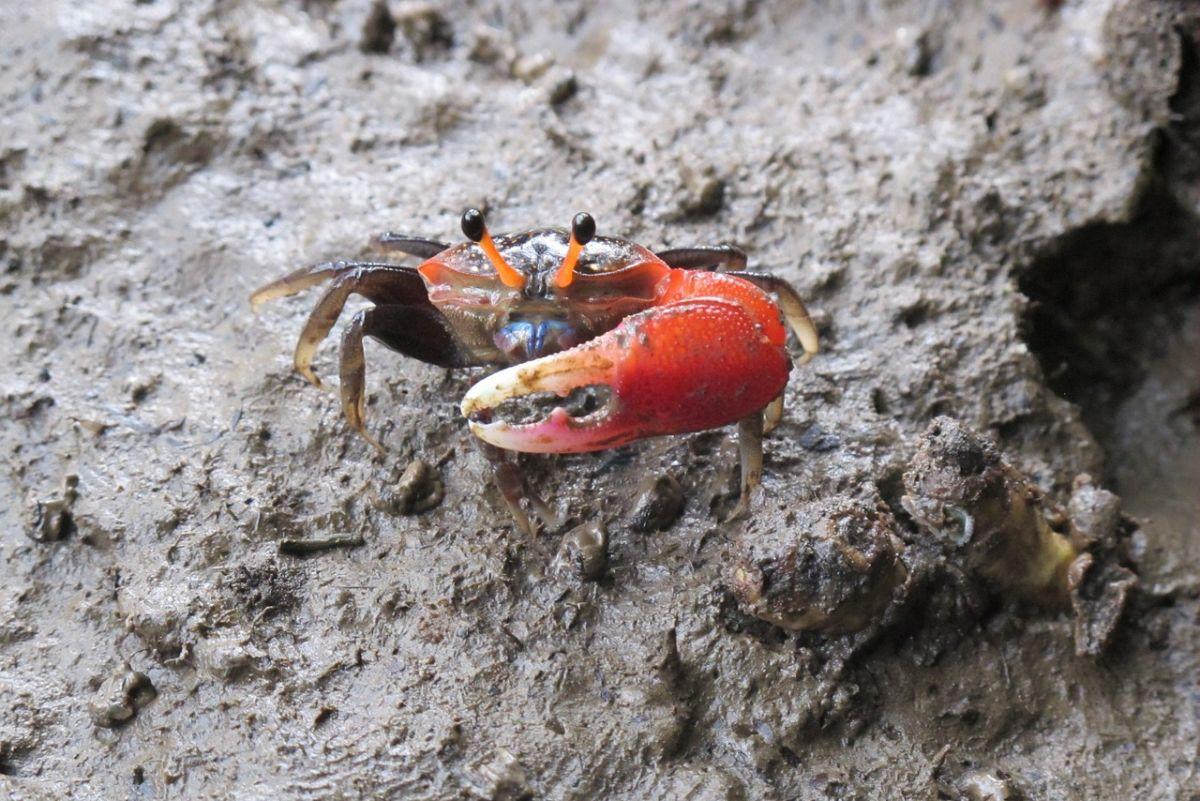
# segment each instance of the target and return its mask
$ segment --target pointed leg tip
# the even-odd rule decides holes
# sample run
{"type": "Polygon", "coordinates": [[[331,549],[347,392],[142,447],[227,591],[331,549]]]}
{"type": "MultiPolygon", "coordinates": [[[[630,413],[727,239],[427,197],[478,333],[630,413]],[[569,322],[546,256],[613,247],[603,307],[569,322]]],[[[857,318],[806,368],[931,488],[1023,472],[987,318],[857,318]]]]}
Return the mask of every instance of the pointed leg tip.
{"type": "Polygon", "coordinates": [[[323,388],[323,384],[321,380],[313,370],[307,366],[296,365],[295,368],[297,373],[298,373],[308,382],[316,388],[323,388]]]}
{"type": "Polygon", "coordinates": [[[351,428],[367,442],[371,445],[377,455],[381,456],[385,456],[387,452],[386,448],[368,431],[362,417],[348,416],[348,422],[351,428]]]}
{"type": "Polygon", "coordinates": [[[537,513],[537,517],[540,523],[541,532],[553,532],[559,530],[563,525],[563,517],[547,503],[529,489],[526,494],[537,513]]]}
{"type": "Polygon", "coordinates": [[[764,409],[763,415],[762,432],[764,436],[770,434],[782,421],[784,413],[784,395],[781,394],[764,409]]]}
{"type": "Polygon", "coordinates": [[[526,513],[516,504],[509,502],[506,498],[506,505],[508,509],[512,520],[517,529],[521,532],[530,537],[536,537],[538,533],[537,528],[526,513]]]}
{"type": "Polygon", "coordinates": [[[724,524],[735,522],[748,516],[750,507],[750,503],[748,498],[742,498],[730,513],[720,521],[724,524]]]}

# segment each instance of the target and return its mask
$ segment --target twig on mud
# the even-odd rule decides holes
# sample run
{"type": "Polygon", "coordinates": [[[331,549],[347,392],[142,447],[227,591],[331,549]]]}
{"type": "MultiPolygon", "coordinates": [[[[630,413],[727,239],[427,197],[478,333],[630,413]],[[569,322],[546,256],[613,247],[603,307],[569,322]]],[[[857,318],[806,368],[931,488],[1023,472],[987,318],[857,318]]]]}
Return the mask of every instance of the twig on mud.
{"type": "Polygon", "coordinates": [[[927,781],[931,783],[937,783],[943,765],[947,757],[953,749],[952,744],[947,743],[936,753],[927,766],[927,781]]]}
{"type": "Polygon", "coordinates": [[[365,542],[361,535],[344,535],[318,539],[301,539],[289,538],[280,541],[278,545],[279,553],[286,555],[301,556],[337,548],[351,548],[363,546],[365,542]]]}

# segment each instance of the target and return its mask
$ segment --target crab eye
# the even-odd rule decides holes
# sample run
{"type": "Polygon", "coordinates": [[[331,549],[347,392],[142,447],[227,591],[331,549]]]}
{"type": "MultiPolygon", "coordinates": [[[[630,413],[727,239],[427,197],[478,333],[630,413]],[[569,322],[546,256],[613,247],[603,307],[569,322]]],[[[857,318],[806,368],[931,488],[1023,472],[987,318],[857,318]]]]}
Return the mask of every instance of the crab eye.
{"type": "Polygon", "coordinates": [[[595,235],[596,228],[594,219],[585,212],[580,212],[573,218],[571,236],[567,253],[555,277],[555,285],[560,288],[567,288],[573,281],[575,268],[583,248],[595,235]]]}
{"type": "Polygon", "coordinates": [[[477,243],[481,241],[487,232],[483,213],[478,208],[469,208],[463,214],[461,220],[461,227],[464,234],[469,240],[477,243]]]}
{"type": "Polygon", "coordinates": [[[575,240],[584,246],[593,239],[595,235],[596,229],[594,218],[589,214],[585,212],[581,212],[574,217],[572,224],[572,234],[575,240]]]}
{"type": "Polygon", "coordinates": [[[461,225],[464,235],[472,241],[478,243],[483,250],[504,285],[514,289],[522,289],[525,284],[525,277],[505,261],[497,249],[485,223],[483,213],[476,208],[469,208],[464,213],[461,219],[461,225]]]}

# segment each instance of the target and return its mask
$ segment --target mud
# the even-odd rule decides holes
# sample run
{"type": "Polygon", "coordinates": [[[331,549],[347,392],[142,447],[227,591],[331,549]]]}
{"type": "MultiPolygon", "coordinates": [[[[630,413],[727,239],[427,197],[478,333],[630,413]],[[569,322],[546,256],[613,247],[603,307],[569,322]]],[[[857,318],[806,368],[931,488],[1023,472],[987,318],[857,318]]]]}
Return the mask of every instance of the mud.
{"type": "MultiPolygon", "coordinates": [[[[1197,479],[1197,216],[1200,20],[1189,4],[1149,0],[937,4],[924,2],[372,3],[365,0],[102,0],[81,4],[54,1],[0,6],[0,319],[3,323],[0,450],[0,790],[14,798],[901,798],[1190,799],[1200,794],[1197,479]],[[584,208],[609,232],[655,247],[736,242],[758,269],[790,279],[810,302],[825,350],[791,377],[783,423],[767,438],[764,484],[751,520],[722,524],[738,493],[733,429],[655,441],[596,455],[525,459],[523,468],[564,517],[561,528],[533,539],[515,529],[456,408],[474,376],[410,362],[368,343],[368,425],[388,450],[382,457],[344,425],[338,401],[293,374],[289,356],[311,296],[248,309],[249,291],[305,262],[364,254],[368,235],[391,229],[451,240],[464,206],[480,206],[497,232],[560,224],[584,208]],[[993,438],[1009,462],[1059,505],[1082,472],[1118,495],[1140,526],[1131,536],[1141,584],[1103,657],[1075,656],[1072,616],[1005,601],[932,552],[901,504],[904,472],[930,419],[946,414],[993,438]],[[888,505],[924,589],[889,607],[875,626],[845,635],[785,631],[742,612],[724,582],[738,542],[753,529],[787,531],[790,511],[838,498],[888,505]],[[682,489],[682,510],[649,515],[639,489],[668,474],[682,489]],[[362,541],[293,556],[281,542],[362,541]],[[573,542],[555,566],[568,531],[607,532],[573,542]]],[[[315,367],[335,373],[330,343],[315,367]]]]}

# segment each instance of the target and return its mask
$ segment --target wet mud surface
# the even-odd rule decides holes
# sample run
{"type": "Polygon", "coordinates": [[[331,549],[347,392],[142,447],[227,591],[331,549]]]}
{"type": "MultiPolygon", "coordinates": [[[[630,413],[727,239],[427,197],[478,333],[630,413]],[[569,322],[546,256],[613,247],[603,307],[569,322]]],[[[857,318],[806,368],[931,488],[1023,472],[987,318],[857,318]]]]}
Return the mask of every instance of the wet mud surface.
{"type": "MultiPolygon", "coordinates": [[[[339,0],[97,1],[0,7],[0,317],[5,341],[0,391],[0,793],[15,798],[841,799],[866,798],[1193,799],[1200,796],[1200,533],[1197,529],[1200,173],[1200,18],[1188,4],[1146,0],[938,4],[921,2],[391,3],[339,0]],[[586,208],[606,233],[658,247],[735,242],[757,268],[795,283],[821,326],[823,353],[791,376],[784,420],[767,438],[763,488],[748,519],[722,523],[737,494],[736,429],[649,441],[602,454],[523,459],[524,470],[565,518],[562,527],[531,538],[515,528],[456,407],[475,375],[417,364],[368,343],[368,425],[388,450],[382,457],[345,425],[335,394],[310,388],[291,369],[291,351],[312,295],[248,309],[252,289],[306,262],[365,255],[368,236],[388,229],[457,241],[457,217],[468,204],[485,209],[496,232],[563,224],[586,208]],[[1051,546],[1038,594],[999,576],[972,543],[1003,537],[1009,526],[1051,546]],[[970,448],[938,448],[931,425],[961,426],[970,448]],[[921,483],[931,453],[942,484],[921,483]]],[[[337,373],[332,340],[315,362],[319,374],[337,373]]],[[[1008,546],[1005,565],[1041,569],[1008,546]]]]}

